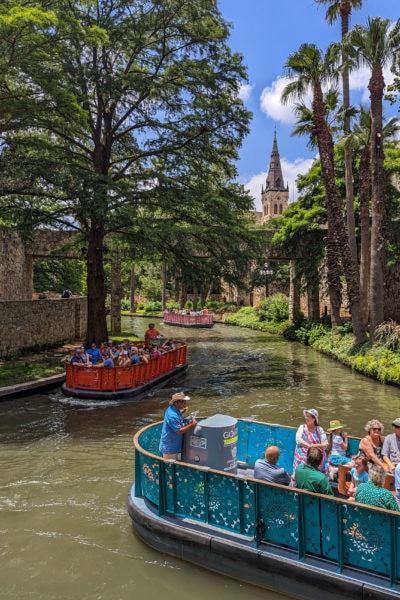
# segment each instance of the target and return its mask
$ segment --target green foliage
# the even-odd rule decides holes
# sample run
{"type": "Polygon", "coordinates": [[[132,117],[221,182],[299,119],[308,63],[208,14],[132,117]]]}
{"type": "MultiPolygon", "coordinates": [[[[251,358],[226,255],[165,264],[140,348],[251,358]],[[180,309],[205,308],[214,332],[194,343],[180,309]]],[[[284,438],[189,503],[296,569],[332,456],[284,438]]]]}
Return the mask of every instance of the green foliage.
{"type": "Polygon", "coordinates": [[[289,321],[273,322],[275,321],[262,321],[256,313],[256,309],[252,307],[241,307],[235,314],[225,313],[224,323],[236,325],[266,332],[280,334],[287,328],[290,323],[289,321]]]}
{"type": "Polygon", "coordinates": [[[157,301],[152,301],[154,302],[147,302],[145,305],[145,312],[148,313],[154,314],[162,311],[162,307],[161,302],[157,301]]]}
{"type": "MultiPolygon", "coordinates": [[[[305,321],[301,326],[301,327],[295,330],[295,336],[297,340],[301,342],[305,345],[313,345],[317,340],[326,335],[329,330],[327,326],[320,322],[316,323],[315,322],[305,321]]],[[[291,333],[293,334],[293,330],[291,333]]]]}
{"type": "Polygon", "coordinates": [[[121,310],[124,311],[130,311],[130,305],[131,307],[130,300],[126,299],[122,299],[121,302],[121,310]]]}
{"type": "Polygon", "coordinates": [[[264,299],[256,310],[256,314],[260,321],[272,321],[278,323],[288,320],[289,314],[289,300],[285,295],[278,293],[264,299]]]}
{"type": "Polygon", "coordinates": [[[61,293],[67,287],[71,289],[74,294],[86,295],[86,265],[83,261],[77,260],[35,259],[33,263],[33,284],[35,292],[52,291],[61,293]]]}
{"type": "Polygon", "coordinates": [[[209,310],[213,312],[217,312],[220,309],[224,308],[226,304],[226,303],[221,302],[219,301],[207,299],[206,302],[206,306],[209,310]]]}
{"type": "Polygon", "coordinates": [[[193,308],[193,301],[190,299],[188,299],[185,303],[184,308],[188,310],[192,310],[193,308]]]}
{"type": "Polygon", "coordinates": [[[375,340],[383,345],[387,349],[395,351],[398,351],[400,347],[400,325],[393,321],[389,321],[381,324],[376,328],[375,333],[375,340]]]}
{"type": "Polygon", "coordinates": [[[178,302],[171,300],[167,302],[166,303],[166,308],[170,310],[171,309],[179,309],[180,307],[179,302],[178,302]]]}

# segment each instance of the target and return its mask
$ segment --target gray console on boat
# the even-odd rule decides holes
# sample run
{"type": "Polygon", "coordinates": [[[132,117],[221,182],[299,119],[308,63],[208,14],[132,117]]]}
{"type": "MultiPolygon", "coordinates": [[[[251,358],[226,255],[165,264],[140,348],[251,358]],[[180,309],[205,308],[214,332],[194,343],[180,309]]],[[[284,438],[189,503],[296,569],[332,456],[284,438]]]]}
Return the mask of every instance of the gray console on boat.
{"type": "Polygon", "coordinates": [[[223,471],[233,473],[237,473],[237,446],[238,434],[237,419],[226,415],[217,414],[202,420],[195,426],[194,430],[185,434],[184,439],[182,460],[189,463],[204,466],[223,471]]]}

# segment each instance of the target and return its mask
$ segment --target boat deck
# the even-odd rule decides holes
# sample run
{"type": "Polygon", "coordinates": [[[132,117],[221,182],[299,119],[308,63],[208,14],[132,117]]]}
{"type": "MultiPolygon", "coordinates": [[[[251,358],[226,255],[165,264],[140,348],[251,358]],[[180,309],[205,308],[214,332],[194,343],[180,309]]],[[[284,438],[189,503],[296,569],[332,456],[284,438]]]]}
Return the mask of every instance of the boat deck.
{"type": "MultiPolygon", "coordinates": [[[[144,541],[155,548],[236,578],[316,600],[321,598],[400,599],[400,513],[367,506],[337,498],[257,480],[252,477],[251,469],[256,459],[262,456],[267,445],[278,445],[281,453],[280,463],[287,471],[291,470],[295,445],[295,428],[244,420],[238,420],[237,458],[242,468],[235,472],[226,472],[201,465],[162,459],[157,451],[162,423],[143,428],[135,437],[135,483],[128,500],[128,508],[135,530],[144,541]]],[[[350,452],[355,453],[360,440],[350,437],[350,452]]]]}

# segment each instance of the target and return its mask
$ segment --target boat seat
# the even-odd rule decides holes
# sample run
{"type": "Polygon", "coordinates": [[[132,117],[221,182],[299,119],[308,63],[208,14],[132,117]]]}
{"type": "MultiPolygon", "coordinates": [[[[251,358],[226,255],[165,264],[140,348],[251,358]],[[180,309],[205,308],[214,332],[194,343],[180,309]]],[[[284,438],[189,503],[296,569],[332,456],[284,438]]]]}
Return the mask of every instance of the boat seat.
{"type": "MultiPolygon", "coordinates": [[[[344,496],[348,496],[348,490],[350,486],[351,482],[350,475],[350,467],[346,465],[338,465],[338,492],[344,496]]],[[[394,493],[394,475],[387,473],[383,487],[394,493]]]]}

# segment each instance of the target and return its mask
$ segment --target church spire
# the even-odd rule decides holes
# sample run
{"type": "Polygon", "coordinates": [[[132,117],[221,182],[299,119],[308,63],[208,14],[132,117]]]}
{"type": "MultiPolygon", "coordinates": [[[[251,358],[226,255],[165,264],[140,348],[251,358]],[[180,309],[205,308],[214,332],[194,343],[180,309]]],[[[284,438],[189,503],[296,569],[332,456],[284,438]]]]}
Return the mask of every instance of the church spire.
{"type": "Polygon", "coordinates": [[[280,190],[284,191],[285,189],[282,172],[281,165],[280,157],[278,147],[276,133],[275,129],[274,134],[273,146],[271,154],[270,161],[269,169],[266,181],[266,190],[280,190]]]}
{"type": "Polygon", "coordinates": [[[282,215],[288,206],[289,190],[288,186],[284,185],[276,134],[275,129],[269,168],[265,188],[262,186],[261,194],[262,208],[262,212],[261,223],[264,223],[273,218],[282,215]]]}

